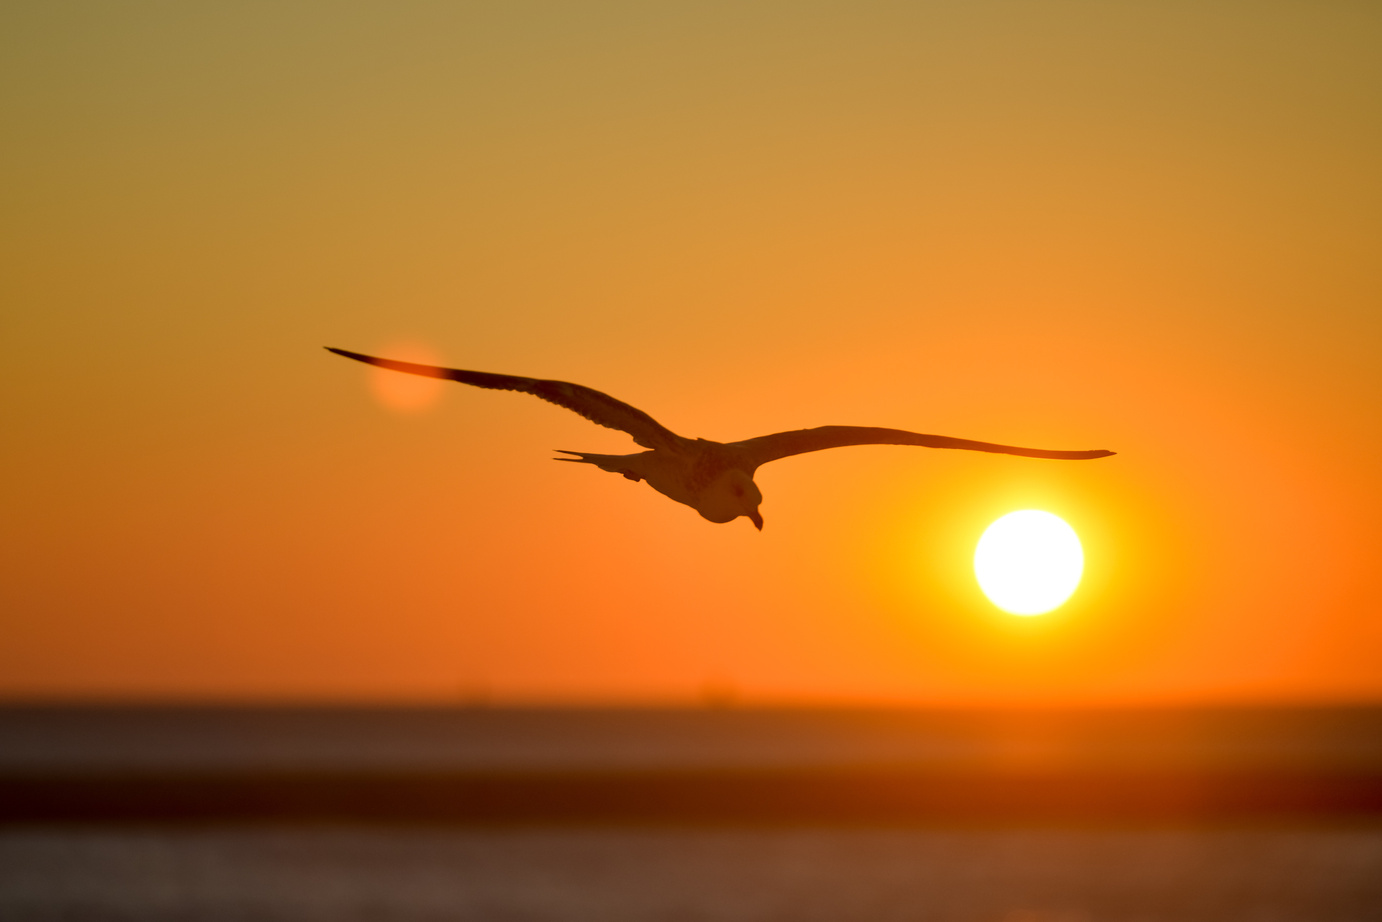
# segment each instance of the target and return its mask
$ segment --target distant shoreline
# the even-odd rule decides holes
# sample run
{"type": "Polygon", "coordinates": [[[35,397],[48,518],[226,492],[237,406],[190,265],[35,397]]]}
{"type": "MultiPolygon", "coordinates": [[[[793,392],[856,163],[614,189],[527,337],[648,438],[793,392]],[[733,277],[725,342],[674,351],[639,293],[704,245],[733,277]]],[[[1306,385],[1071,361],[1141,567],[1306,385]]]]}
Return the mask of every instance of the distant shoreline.
{"type": "Polygon", "coordinates": [[[325,822],[471,825],[593,824],[716,825],[917,825],[963,823],[1098,823],[1172,825],[1235,822],[1365,821],[1382,824],[1382,771],[934,771],[882,767],[846,770],[813,769],[496,772],[244,772],[13,774],[0,777],[0,824],[95,823],[217,824],[251,822],[325,822]]]}
{"type": "Polygon", "coordinates": [[[327,822],[479,824],[896,824],[1051,822],[1069,823],[1382,822],[1382,707],[1207,708],[1110,711],[938,711],[871,709],[167,707],[0,707],[0,823],[156,823],[327,822]]]}

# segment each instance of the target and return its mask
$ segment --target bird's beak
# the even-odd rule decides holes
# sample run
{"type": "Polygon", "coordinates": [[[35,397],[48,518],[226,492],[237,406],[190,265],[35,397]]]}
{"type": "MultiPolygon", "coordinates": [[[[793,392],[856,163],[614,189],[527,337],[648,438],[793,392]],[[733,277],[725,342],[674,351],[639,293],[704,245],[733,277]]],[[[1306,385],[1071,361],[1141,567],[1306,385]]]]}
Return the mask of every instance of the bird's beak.
{"type": "Polygon", "coordinates": [[[756,510],[747,514],[747,515],[753,523],[757,529],[761,531],[763,527],[763,518],[756,510]]]}

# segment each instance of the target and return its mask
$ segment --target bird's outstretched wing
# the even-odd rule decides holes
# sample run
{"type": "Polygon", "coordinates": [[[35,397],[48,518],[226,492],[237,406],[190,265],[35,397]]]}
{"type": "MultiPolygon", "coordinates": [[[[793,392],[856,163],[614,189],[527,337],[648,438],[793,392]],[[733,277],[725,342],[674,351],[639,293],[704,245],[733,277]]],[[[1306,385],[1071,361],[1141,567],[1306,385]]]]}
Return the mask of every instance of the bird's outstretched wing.
{"type": "Polygon", "coordinates": [[[1094,459],[1114,455],[1111,450],[1067,451],[1026,448],[884,428],[840,426],[826,426],[816,428],[783,432],[735,442],[728,444],[748,472],[768,462],[793,455],[837,447],[873,444],[909,445],[936,448],[980,451],[1049,459],[1074,460],[1094,459]]]}
{"type": "Polygon", "coordinates": [[[651,449],[677,449],[682,439],[642,411],[589,387],[566,382],[446,368],[374,357],[335,348],[325,347],[332,353],[382,368],[422,376],[451,380],[483,388],[505,390],[527,393],[572,411],[598,425],[627,432],[639,446],[651,449]]]}

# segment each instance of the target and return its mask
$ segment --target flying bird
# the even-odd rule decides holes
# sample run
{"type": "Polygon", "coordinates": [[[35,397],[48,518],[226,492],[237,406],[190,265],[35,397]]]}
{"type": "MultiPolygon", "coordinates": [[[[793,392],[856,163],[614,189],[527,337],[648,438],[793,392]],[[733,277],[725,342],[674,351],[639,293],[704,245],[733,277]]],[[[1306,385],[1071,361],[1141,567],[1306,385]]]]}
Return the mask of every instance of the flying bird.
{"type": "Polygon", "coordinates": [[[1047,459],[1086,460],[1114,455],[1108,450],[1061,451],[1018,447],[886,428],[843,426],[825,426],[777,433],[729,443],[685,438],[670,431],[644,412],[592,388],[566,382],[455,369],[392,360],[326,347],[331,353],[393,371],[460,382],[478,387],[527,393],[570,410],[596,424],[625,432],[647,451],[622,456],[556,450],[570,456],[553,460],[590,464],[633,481],[646,481],[651,487],[674,501],[690,506],[711,523],[726,523],[744,515],[761,531],[764,523],[759,509],[763,496],[752,478],[757,468],[768,462],[803,453],[851,445],[884,444],[981,451],[1047,459]]]}

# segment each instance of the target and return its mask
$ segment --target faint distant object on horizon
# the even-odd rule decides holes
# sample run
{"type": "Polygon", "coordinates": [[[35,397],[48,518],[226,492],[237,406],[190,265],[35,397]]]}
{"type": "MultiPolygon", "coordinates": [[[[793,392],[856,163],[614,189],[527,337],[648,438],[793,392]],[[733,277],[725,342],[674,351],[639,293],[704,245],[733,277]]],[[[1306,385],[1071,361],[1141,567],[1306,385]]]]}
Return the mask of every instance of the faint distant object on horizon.
{"type": "Polygon", "coordinates": [[[577,457],[553,459],[591,464],[634,481],[646,480],[651,487],[675,501],[690,506],[710,522],[725,523],[744,515],[761,531],[764,522],[758,510],[763,497],[752,476],[760,465],[793,455],[835,447],[872,444],[890,444],[980,451],[1059,460],[1088,460],[1115,454],[1107,450],[1064,451],[1033,449],[877,427],[826,426],[778,433],[729,443],[680,437],[641,411],[594,389],[566,382],[453,369],[385,359],[328,347],[329,352],[375,366],[414,375],[450,380],[484,388],[524,392],[573,411],[596,424],[628,433],[637,444],[651,450],[627,455],[608,455],[556,450],[577,457]]]}

